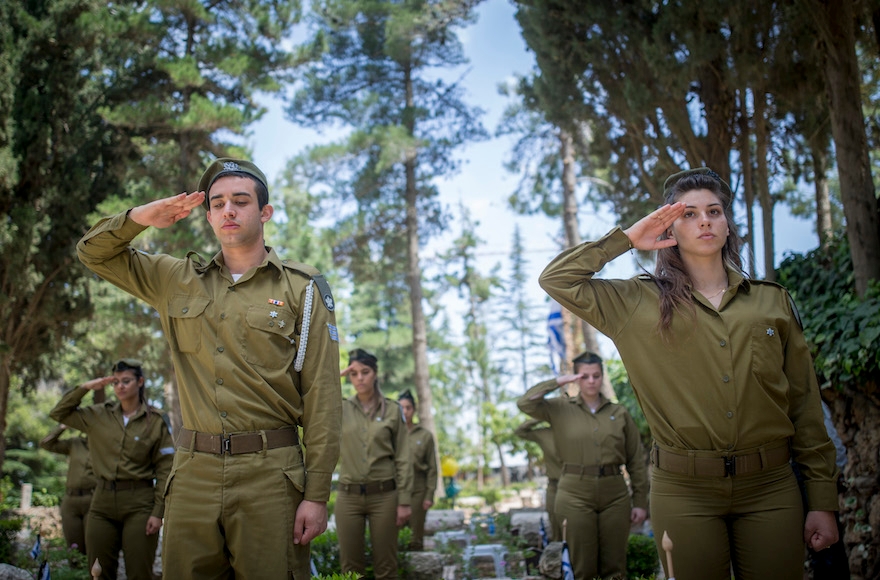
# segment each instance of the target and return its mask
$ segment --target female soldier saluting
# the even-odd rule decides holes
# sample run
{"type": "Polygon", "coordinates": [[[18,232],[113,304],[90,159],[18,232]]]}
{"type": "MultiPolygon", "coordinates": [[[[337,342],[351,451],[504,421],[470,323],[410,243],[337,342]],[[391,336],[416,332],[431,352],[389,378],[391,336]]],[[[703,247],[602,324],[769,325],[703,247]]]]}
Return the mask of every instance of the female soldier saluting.
{"type": "Polygon", "coordinates": [[[600,394],[603,372],[601,357],[593,353],[586,352],[573,359],[574,374],[561,376],[535,385],[518,400],[517,405],[525,414],[550,422],[555,448],[563,465],[554,507],[558,517],[567,518],[565,537],[570,547],[575,578],[579,580],[591,580],[596,577],[615,578],[626,574],[626,552],[631,524],[643,523],[647,514],[647,470],[637,427],[625,408],[606,399],[600,394]],[[544,398],[547,394],[568,383],[576,383],[579,388],[579,396],[544,398]],[[632,499],[620,468],[622,464],[626,465],[632,483],[632,499]]]}
{"type": "Polygon", "coordinates": [[[375,576],[377,580],[397,578],[398,528],[404,525],[411,515],[412,467],[410,462],[405,421],[399,403],[383,396],[378,386],[376,357],[362,349],[355,349],[349,353],[349,366],[340,373],[348,377],[357,393],[343,402],[343,413],[338,493],[335,510],[342,573],[357,572],[363,574],[365,570],[365,523],[369,521],[375,576]]]}
{"type": "Polygon", "coordinates": [[[665,530],[674,543],[674,570],[677,580],[728,580],[732,563],[736,580],[802,580],[805,540],[816,550],[831,546],[838,538],[833,512],[838,506],[833,446],[824,428],[818,386],[798,316],[786,290],[776,284],[747,279],[741,270],[740,243],[730,211],[732,193],[728,185],[707,167],[673,174],[665,183],[665,204],[624,231],[617,227],[599,241],[581,244],[562,253],[545,268],[539,283],[552,297],[614,341],[655,440],[651,492],[652,524],[658,543],[665,530]],[[603,280],[593,277],[607,263],[630,249],[657,250],[656,273],[623,280],[603,280]],[[790,459],[799,464],[804,475],[808,507],[806,520],[790,459]]]}
{"type": "Polygon", "coordinates": [[[164,509],[164,485],[171,468],[174,450],[171,435],[163,417],[146,403],[142,363],[132,359],[122,359],[113,366],[113,375],[94,379],[66,393],[50,414],[53,419],[85,432],[89,437],[89,449],[92,466],[98,480],[86,526],[86,542],[89,567],[98,559],[102,568],[102,579],[116,580],[119,549],[123,549],[127,577],[132,580],[152,580],[152,570],[164,509]],[[118,401],[80,408],[79,403],[89,390],[100,390],[111,383],[118,401]]]}

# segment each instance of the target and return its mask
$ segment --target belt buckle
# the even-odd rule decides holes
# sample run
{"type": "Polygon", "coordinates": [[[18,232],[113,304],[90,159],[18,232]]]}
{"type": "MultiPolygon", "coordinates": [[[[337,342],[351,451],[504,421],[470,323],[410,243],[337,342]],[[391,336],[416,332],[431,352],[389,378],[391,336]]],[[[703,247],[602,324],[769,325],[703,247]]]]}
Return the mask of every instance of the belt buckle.
{"type": "Polygon", "coordinates": [[[221,434],[221,450],[220,454],[232,454],[231,449],[231,436],[221,434]]]}
{"type": "Polygon", "coordinates": [[[605,476],[605,465],[600,465],[598,469],[598,473],[599,477],[601,477],[605,476]]]}
{"type": "Polygon", "coordinates": [[[732,476],[736,475],[736,456],[735,455],[731,456],[724,456],[724,477],[732,476]]]}
{"type": "Polygon", "coordinates": [[[116,491],[117,489],[117,484],[116,480],[109,481],[110,485],[109,489],[112,491],[116,491]]]}
{"type": "Polygon", "coordinates": [[[363,484],[363,483],[359,485],[359,491],[361,495],[366,495],[367,491],[366,490],[366,484],[363,484]]]}

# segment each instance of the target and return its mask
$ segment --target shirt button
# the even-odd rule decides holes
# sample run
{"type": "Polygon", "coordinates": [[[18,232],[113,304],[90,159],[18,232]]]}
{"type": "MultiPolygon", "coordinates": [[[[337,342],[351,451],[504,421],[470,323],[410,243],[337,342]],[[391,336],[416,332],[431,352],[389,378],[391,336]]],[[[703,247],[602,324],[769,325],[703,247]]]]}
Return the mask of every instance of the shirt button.
{"type": "Polygon", "coordinates": [[[227,412],[223,411],[219,413],[221,418],[226,418],[227,416],[227,412]]]}
{"type": "Polygon", "coordinates": [[[221,346],[217,348],[217,352],[221,352],[220,353],[224,352],[224,347],[221,346]]]}
{"type": "Polygon", "coordinates": [[[269,326],[272,327],[274,326],[274,322],[273,321],[269,321],[269,326]]]}
{"type": "Polygon", "coordinates": [[[726,415],[728,418],[732,418],[733,416],[733,412],[729,411],[726,414],[726,415]]]}
{"type": "Polygon", "coordinates": [[[188,307],[184,307],[183,309],[182,307],[182,313],[186,314],[187,312],[188,314],[189,309],[188,307]]]}
{"type": "Polygon", "coordinates": [[[216,384],[221,385],[223,385],[224,382],[222,378],[218,378],[217,380],[216,378],[216,384]]]}
{"type": "Polygon", "coordinates": [[[220,316],[221,319],[226,319],[226,315],[225,313],[221,313],[220,316]]]}
{"type": "Polygon", "coordinates": [[[727,383],[730,380],[728,375],[724,375],[722,378],[723,382],[727,383]]]}
{"type": "Polygon", "coordinates": [[[235,288],[234,286],[230,286],[229,288],[228,286],[228,290],[231,292],[235,292],[235,288]]]}
{"type": "Polygon", "coordinates": [[[720,344],[721,347],[725,347],[727,343],[726,342],[725,340],[721,340],[719,344],[720,344]]]}

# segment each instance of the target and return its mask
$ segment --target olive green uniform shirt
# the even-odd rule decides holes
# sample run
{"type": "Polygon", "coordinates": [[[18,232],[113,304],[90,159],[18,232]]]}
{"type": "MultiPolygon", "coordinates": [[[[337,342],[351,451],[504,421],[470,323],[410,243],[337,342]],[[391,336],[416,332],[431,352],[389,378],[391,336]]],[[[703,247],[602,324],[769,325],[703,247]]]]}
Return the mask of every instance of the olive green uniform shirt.
{"type": "Polygon", "coordinates": [[[433,502],[438,478],[438,471],[434,438],[430,432],[419,424],[414,424],[412,430],[408,430],[408,443],[412,465],[414,484],[418,481],[420,485],[424,485],[425,493],[423,499],[427,499],[433,502]]]}
{"type": "Polygon", "coordinates": [[[600,395],[600,405],[594,414],[580,396],[574,397],[564,396],[549,398],[543,396],[560,387],[554,378],[540,383],[528,390],[516,403],[525,414],[549,422],[555,447],[560,460],[564,464],[588,466],[625,464],[631,480],[633,506],[647,510],[648,487],[646,462],[637,427],[626,409],[622,406],[611,402],[600,395]]]}
{"type": "Polygon", "coordinates": [[[151,515],[162,519],[164,512],[164,487],[173,462],[174,444],[167,424],[160,411],[154,409],[148,418],[144,404],[125,424],[121,406],[118,402],[111,402],[79,408],[79,404],[89,390],[83,387],[78,387],[66,393],[49,414],[53,419],[84,432],[89,436],[90,457],[93,471],[98,478],[108,481],[137,480],[155,480],[154,506],[151,515]]]}
{"type": "Polygon", "coordinates": [[[537,443],[543,452],[543,457],[547,475],[548,478],[558,480],[561,475],[563,465],[557,454],[551,428],[545,425],[541,426],[537,423],[534,423],[529,421],[522,424],[515,429],[515,434],[520,438],[537,443]]]}
{"type": "Polygon", "coordinates": [[[650,276],[608,280],[593,278],[604,265],[631,248],[630,240],[618,227],[598,241],[581,244],[561,253],[545,269],[538,281],[551,297],[614,341],[657,444],[672,450],[700,450],[734,454],[790,438],[793,459],[802,467],[810,510],[838,510],[833,445],[825,431],[813,363],[794,306],[785,288],[772,283],[747,279],[732,269],[727,270],[730,285],[717,310],[699,293],[693,292],[694,317],[676,311],[671,322],[672,340],[668,343],[658,334],[659,290],[650,276]]]}
{"type": "Polygon", "coordinates": [[[68,468],[65,487],[69,490],[87,490],[96,488],[97,480],[91,466],[87,438],[77,436],[60,439],[64,429],[58,429],[40,443],[42,448],[52,452],[68,456],[68,468]]]}
{"type": "Polygon", "coordinates": [[[130,248],[130,241],[146,228],[127,218],[126,212],[99,221],[76,246],[81,262],[101,277],[151,305],[158,311],[177,375],[183,426],[188,429],[209,434],[227,434],[277,429],[294,425],[302,426],[306,473],[305,500],[323,502],[329,498],[331,477],[338,458],[341,411],[338,340],[334,312],[325,306],[316,283],[305,356],[301,372],[294,371],[294,360],[302,337],[304,305],[308,286],[318,272],[311,267],[280,259],[271,248],[262,264],[234,282],[220,252],[208,262],[192,251],[183,259],[161,254],[149,254],[130,248]]]}
{"type": "Polygon", "coordinates": [[[385,398],[385,413],[372,419],[364,411],[356,395],[343,401],[343,419],[339,474],[339,482],[346,484],[375,483],[391,480],[395,480],[398,493],[398,505],[410,505],[412,490],[412,464],[410,460],[406,426],[400,405],[395,401],[385,398]]]}

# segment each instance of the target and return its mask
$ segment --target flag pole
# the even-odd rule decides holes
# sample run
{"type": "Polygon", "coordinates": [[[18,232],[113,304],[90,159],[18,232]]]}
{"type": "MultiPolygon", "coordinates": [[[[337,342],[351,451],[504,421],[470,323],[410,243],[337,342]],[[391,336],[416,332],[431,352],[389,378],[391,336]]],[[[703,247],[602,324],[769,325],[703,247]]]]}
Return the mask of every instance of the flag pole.
{"type": "Polygon", "coordinates": [[[674,580],[674,575],[672,557],[673,543],[667,532],[664,531],[661,542],[661,545],[666,554],[667,568],[667,580],[674,580]]]}
{"type": "Polygon", "coordinates": [[[90,573],[93,579],[100,579],[102,572],[102,567],[98,559],[96,558],[94,563],[91,568],[90,573]]]}

